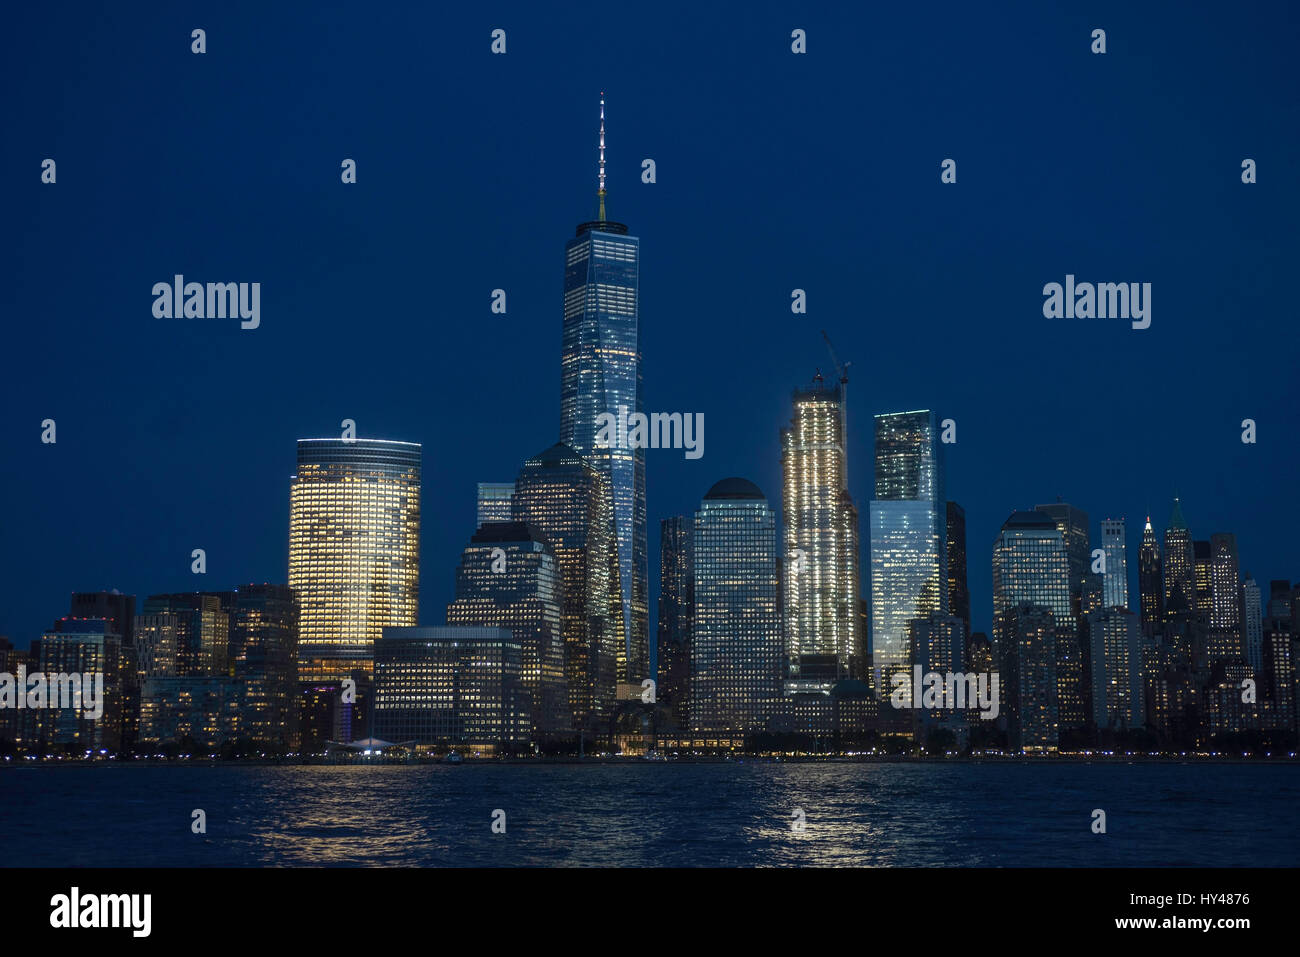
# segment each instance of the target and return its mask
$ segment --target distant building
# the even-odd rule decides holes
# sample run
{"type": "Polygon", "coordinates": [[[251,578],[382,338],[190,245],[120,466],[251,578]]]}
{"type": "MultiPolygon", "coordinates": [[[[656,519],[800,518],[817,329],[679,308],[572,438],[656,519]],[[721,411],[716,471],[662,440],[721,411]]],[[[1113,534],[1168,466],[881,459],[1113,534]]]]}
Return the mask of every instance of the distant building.
{"type": "Polygon", "coordinates": [[[1039,511],[1013,513],[1005,522],[994,547],[993,564],[994,620],[993,641],[1007,701],[1008,727],[1012,741],[1023,740],[1025,749],[1052,749],[1057,743],[1061,695],[1074,710],[1082,707],[1080,661],[1071,670],[1069,683],[1058,681],[1059,644],[1075,642],[1079,628],[1072,614],[1068,559],[1061,530],[1051,517],[1039,511]],[[1050,666],[1042,657],[1050,651],[1050,666]]]}
{"type": "Polygon", "coordinates": [[[1091,722],[1090,687],[1090,632],[1084,617],[1090,609],[1103,607],[1103,579],[1091,571],[1090,519],[1084,510],[1059,500],[1054,503],[1039,505],[1034,510],[1052,518],[1061,534],[1069,570],[1070,610],[1076,621],[1076,632],[1068,637],[1058,630],[1057,655],[1058,716],[1062,728],[1082,728],[1091,722]],[[1089,590],[1094,584],[1097,590],[1095,602],[1089,590]]]}
{"type": "Polygon", "coordinates": [[[410,742],[423,747],[462,747],[493,752],[518,750],[530,741],[529,695],[523,684],[523,646],[506,629],[466,627],[385,628],[383,638],[375,646],[374,736],[394,743],[410,742]]]}
{"type": "Polygon", "coordinates": [[[1052,752],[1058,750],[1059,730],[1055,643],[1059,634],[1055,617],[1047,608],[1028,604],[1020,604],[1007,609],[999,617],[997,629],[1001,651],[1000,688],[1005,689],[1008,736],[1011,747],[1028,752],[1052,752]]]}
{"type": "Polygon", "coordinates": [[[40,639],[36,656],[36,670],[47,675],[103,675],[101,712],[97,718],[91,715],[90,702],[83,693],[80,707],[49,707],[27,712],[34,732],[32,738],[47,745],[72,745],[79,749],[116,751],[121,745],[122,669],[121,637],[111,630],[114,625],[102,618],[84,619],[66,617],[56,621],[53,629],[44,633],[40,639]]]}
{"type": "Polygon", "coordinates": [[[703,499],[694,521],[694,615],[691,642],[691,693],[690,724],[693,731],[763,731],[780,704],[784,657],[779,610],[778,562],[775,517],[760,489],[743,478],[727,478],[713,485],[703,499]]]}
{"type": "Polygon", "coordinates": [[[553,549],[538,529],[520,522],[488,522],[481,525],[466,548],[456,573],[455,601],[448,605],[446,617],[448,626],[482,626],[508,630],[523,649],[522,681],[531,699],[531,734],[538,741],[570,734],[573,729],[566,684],[562,615],[563,586],[559,565],[553,549]]]}
{"type": "Polygon", "coordinates": [[[1168,528],[1165,533],[1164,550],[1164,600],[1166,614],[1197,610],[1197,595],[1195,571],[1195,550],[1190,532],[1183,516],[1180,501],[1176,496],[1168,528]]]}
{"type": "Polygon", "coordinates": [[[1163,567],[1160,546],[1148,515],[1145,524],[1139,554],[1139,588],[1142,634],[1149,639],[1157,632],[1164,617],[1163,567]]]}
{"type": "Polygon", "coordinates": [[[210,753],[228,741],[234,741],[243,735],[244,701],[240,682],[230,676],[216,675],[184,675],[186,676],[145,678],[141,685],[140,744],[148,747],[168,744],[185,745],[188,741],[210,753]]]}
{"type": "Polygon", "coordinates": [[[1126,529],[1124,520],[1104,519],[1101,524],[1102,549],[1105,559],[1103,577],[1103,606],[1108,609],[1118,607],[1129,608],[1126,539],[1126,529]]]}
{"type": "Polygon", "coordinates": [[[603,473],[566,445],[556,444],[524,462],[512,501],[513,521],[529,524],[538,530],[553,550],[560,572],[562,587],[561,611],[569,705],[576,727],[589,732],[605,727],[615,708],[619,659],[625,652],[617,543],[614,533],[608,482],[603,473]]]}
{"type": "Polygon", "coordinates": [[[1246,661],[1247,657],[1242,626],[1242,591],[1239,560],[1235,535],[1228,533],[1221,533],[1211,536],[1210,587],[1211,591],[1209,625],[1209,656],[1211,661],[1234,660],[1246,661]]]}
{"type": "Polygon", "coordinates": [[[1247,571],[1246,578],[1242,585],[1242,631],[1247,661],[1255,673],[1259,674],[1263,667],[1263,609],[1261,589],[1247,571]]]}
{"type": "Polygon", "coordinates": [[[307,681],[345,679],[357,670],[371,674],[373,645],[385,626],[415,626],[418,612],[422,449],[417,443],[371,439],[300,439],[297,444],[297,470],[290,487],[289,558],[288,584],[298,598],[300,611],[298,651],[298,676],[307,681]]]}
{"type": "Polygon", "coordinates": [[[661,520],[660,571],[660,586],[658,607],[657,649],[658,671],[657,699],[659,703],[673,711],[680,727],[689,726],[690,653],[694,611],[693,519],[681,515],[661,520]]]}
{"type": "Polygon", "coordinates": [[[1142,676],[1141,639],[1138,617],[1122,606],[1113,606],[1090,618],[1092,644],[1091,648],[1093,720],[1099,729],[1131,729],[1141,727],[1145,719],[1142,676]]]}
{"type": "Polygon", "coordinates": [[[247,584],[237,589],[231,615],[231,668],[240,685],[243,734],[267,748],[287,750],[296,747],[298,741],[297,714],[298,680],[297,676],[298,604],[292,589],[285,585],[265,584],[247,584]]]}
{"type": "Polygon", "coordinates": [[[508,522],[512,520],[512,508],[511,501],[514,491],[514,483],[499,483],[479,482],[477,488],[476,527],[489,522],[508,522]]]}
{"type": "Polygon", "coordinates": [[[141,607],[141,615],[174,615],[176,620],[176,674],[180,676],[203,676],[228,673],[227,666],[229,638],[229,614],[219,594],[195,592],[147,596],[141,607]]]}
{"type": "Polygon", "coordinates": [[[963,620],[966,632],[969,632],[971,615],[967,568],[967,540],[965,511],[957,502],[947,501],[946,508],[948,598],[950,613],[963,620]]]}
{"type": "Polygon", "coordinates": [[[892,710],[883,704],[889,697],[894,673],[909,674],[914,660],[908,634],[914,621],[949,612],[948,536],[942,448],[937,417],[931,409],[875,415],[875,496],[870,505],[871,632],[870,644],[875,684],[882,701],[881,716],[887,719],[892,710]]]}
{"type": "Polygon", "coordinates": [[[786,652],[797,675],[809,656],[833,659],[838,677],[849,677],[860,664],[864,648],[859,615],[860,586],[858,513],[847,490],[843,388],[825,386],[819,376],[811,387],[794,390],[792,423],[781,432],[785,563],[783,607],[786,652]]]}

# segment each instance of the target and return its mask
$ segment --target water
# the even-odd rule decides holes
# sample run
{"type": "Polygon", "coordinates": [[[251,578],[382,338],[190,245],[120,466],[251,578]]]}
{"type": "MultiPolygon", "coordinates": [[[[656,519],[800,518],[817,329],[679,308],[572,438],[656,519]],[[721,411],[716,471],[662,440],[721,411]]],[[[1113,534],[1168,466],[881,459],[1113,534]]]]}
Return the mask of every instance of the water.
{"type": "Polygon", "coordinates": [[[512,765],[470,762],[460,766],[55,766],[0,769],[0,825],[5,865],[76,866],[589,866],[1293,866],[1300,857],[1300,766],[1271,764],[1079,764],[1069,763],[905,764],[635,763],[612,765],[512,765]],[[191,834],[191,811],[206,810],[207,834],[191,834]],[[1092,809],[1106,810],[1107,834],[1091,833],[1092,809]],[[506,834],[491,833],[493,810],[506,811],[506,834]],[[795,808],[805,812],[806,830],[791,830],[795,808]]]}

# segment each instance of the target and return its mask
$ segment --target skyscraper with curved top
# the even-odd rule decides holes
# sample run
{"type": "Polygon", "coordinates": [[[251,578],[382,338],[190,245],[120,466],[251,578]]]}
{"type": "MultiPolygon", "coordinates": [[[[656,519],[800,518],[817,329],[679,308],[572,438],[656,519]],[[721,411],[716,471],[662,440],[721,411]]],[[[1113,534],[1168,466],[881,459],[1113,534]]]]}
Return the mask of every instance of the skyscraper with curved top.
{"type": "Polygon", "coordinates": [[[634,681],[648,676],[648,562],[644,448],[627,448],[623,441],[606,448],[597,443],[601,416],[607,414],[620,424],[642,409],[642,380],[639,335],[639,238],[629,235],[627,225],[606,219],[604,96],[602,92],[600,116],[597,219],[580,224],[565,250],[561,377],[561,441],[596,466],[608,479],[612,501],[613,527],[617,545],[624,644],[618,663],[618,680],[634,681]]]}
{"type": "Polygon", "coordinates": [[[418,616],[420,507],[422,448],[416,443],[373,439],[320,438],[298,440],[297,467],[290,489],[289,584],[300,601],[298,657],[300,681],[345,679],[358,669],[373,675],[373,647],[385,626],[416,626],[418,616]]]}

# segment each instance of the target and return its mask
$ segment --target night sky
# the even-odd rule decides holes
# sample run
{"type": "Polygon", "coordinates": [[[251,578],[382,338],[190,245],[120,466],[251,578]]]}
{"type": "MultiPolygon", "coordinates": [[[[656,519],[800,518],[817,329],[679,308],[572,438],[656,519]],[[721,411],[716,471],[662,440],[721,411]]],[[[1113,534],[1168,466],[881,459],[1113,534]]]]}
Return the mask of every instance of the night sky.
{"type": "Polygon", "coordinates": [[[657,593],[659,519],[693,510],[715,480],[747,476],[780,508],[779,429],[790,419],[790,390],[831,369],[820,329],[851,362],[849,478],[864,534],[872,483],[871,414],[928,407],[957,421],[958,443],[948,448],[947,496],[967,508],[974,627],[989,630],[991,544],[1009,512],[1060,496],[1101,518],[1128,517],[1131,582],[1146,511],[1162,533],[1177,489],[1194,536],[1237,532],[1243,568],[1259,579],[1300,578],[1295,297],[1299,160],[1296,8],[1288,4],[1116,4],[876,5],[849,13],[772,4],[719,11],[700,4],[251,4],[10,5],[0,17],[0,69],[6,93],[0,191],[4,214],[0,396],[0,631],[23,647],[66,611],[70,591],[114,588],[139,595],[286,580],[289,481],[298,437],[335,436],[349,417],[363,436],[423,442],[422,624],[442,624],[460,552],[473,532],[475,482],[512,480],[524,459],[557,441],[563,244],[595,211],[597,96],[607,91],[610,215],[640,237],[645,410],[704,413],[705,456],[647,450],[651,591],[657,593]],[[151,286],[178,273],[194,281],[261,282],[261,328],[244,332],[236,320],[155,319],[151,286]],[[1080,281],[1152,283],[1152,327],[1138,332],[1122,320],[1044,319],[1042,287],[1070,273],[1080,281]],[[190,574],[190,551],[206,548],[208,575],[190,574]],[[808,315],[790,312],[793,288],[808,290],[808,315]],[[491,30],[507,30],[507,55],[490,54],[491,30]],[[357,185],[340,183],[342,159],[357,160],[357,185]],[[808,54],[791,54],[792,29],[807,30],[808,54]],[[489,312],[493,288],[508,293],[507,315],[489,312]],[[1242,444],[1240,421],[1257,420],[1258,444],[1242,444]],[[44,418],[57,420],[57,445],[39,441],[44,418]],[[939,182],[944,158],[957,160],[957,184],[939,182]],[[1107,54],[1089,52],[1095,27],[1107,30],[1107,54]],[[207,53],[190,53],[193,28],[207,30],[207,53]],[[1245,157],[1258,162],[1258,184],[1240,182],[1245,157]],[[57,184],[40,183],[44,158],[57,160],[57,184]],[[639,181],[645,157],[657,161],[657,183],[639,181]]]}

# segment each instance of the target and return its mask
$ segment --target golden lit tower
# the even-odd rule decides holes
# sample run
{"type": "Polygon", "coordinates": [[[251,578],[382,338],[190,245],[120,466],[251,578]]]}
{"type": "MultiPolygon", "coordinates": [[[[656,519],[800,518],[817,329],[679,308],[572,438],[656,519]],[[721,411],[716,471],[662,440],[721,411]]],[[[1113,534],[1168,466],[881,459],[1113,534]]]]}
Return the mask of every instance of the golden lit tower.
{"type": "Polygon", "coordinates": [[[858,515],[846,487],[846,459],[843,410],[843,386],[826,387],[819,376],[812,387],[793,392],[794,414],[790,426],[782,431],[784,540],[786,565],[783,577],[786,648],[792,662],[804,672],[815,662],[818,672],[833,666],[836,677],[847,677],[857,669],[861,653],[858,515]]]}
{"type": "Polygon", "coordinates": [[[300,601],[298,657],[300,681],[318,681],[348,677],[357,669],[373,675],[373,647],[385,626],[416,626],[418,615],[421,446],[415,443],[369,439],[299,439],[298,466],[290,491],[289,584],[300,601]]]}

